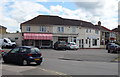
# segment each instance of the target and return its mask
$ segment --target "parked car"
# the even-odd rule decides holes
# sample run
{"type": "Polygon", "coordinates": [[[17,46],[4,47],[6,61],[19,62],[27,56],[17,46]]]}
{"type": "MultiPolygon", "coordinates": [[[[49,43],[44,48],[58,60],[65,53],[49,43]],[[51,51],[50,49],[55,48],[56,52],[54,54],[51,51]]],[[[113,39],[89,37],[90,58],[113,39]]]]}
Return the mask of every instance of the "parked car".
{"type": "Polygon", "coordinates": [[[120,51],[120,46],[116,44],[113,44],[109,46],[108,49],[108,53],[119,53],[120,51]]]}
{"type": "Polygon", "coordinates": [[[79,47],[75,42],[71,42],[67,43],[67,49],[77,49],[75,50],[79,49],[79,47]]]}
{"type": "Polygon", "coordinates": [[[21,65],[28,65],[32,62],[36,62],[37,65],[40,65],[42,62],[42,58],[43,60],[42,55],[39,49],[35,47],[31,46],[20,46],[22,47],[17,47],[6,53],[2,54],[3,59],[4,63],[15,63],[21,65]]]}
{"type": "Polygon", "coordinates": [[[54,45],[54,49],[62,49],[66,50],[67,46],[67,43],[64,41],[57,41],[54,45]]]}
{"type": "Polygon", "coordinates": [[[0,46],[2,47],[6,47],[6,48],[10,47],[15,48],[16,46],[16,42],[11,41],[9,38],[2,38],[4,39],[0,39],[0,46]]]}
{"type": "Polygon", "coordinates": [[[115,45],[115,43],[110,43],[106,44],[106,48],[107,50],[110,46],[111,45],[115,45]]]}

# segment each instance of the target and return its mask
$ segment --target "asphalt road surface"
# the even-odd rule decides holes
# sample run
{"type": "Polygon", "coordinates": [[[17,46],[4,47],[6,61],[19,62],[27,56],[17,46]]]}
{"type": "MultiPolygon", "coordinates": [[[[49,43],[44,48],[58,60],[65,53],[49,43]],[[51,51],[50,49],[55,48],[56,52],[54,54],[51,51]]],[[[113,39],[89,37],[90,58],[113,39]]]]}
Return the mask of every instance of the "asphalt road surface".
{"type": "MultiPolygon", "coordinates": [[[[2,67],[2,74],[5,75],[70,75],[68,76],[75,75],[118,75],[118,63],[116,62],[111,62],[111,60],[113,60],[116,56],[117,58],[117,54],[111,54],[107,53],[107,51],[103,49],[90,49],[85,50],[81,49],[76,51],[77,50],[65,50],[67,51],[58,50],[58,51],[50,49],[41,49],[42,54],[44,58],[43,63],[41,65],[37,66],[35,65],[37,64],[32,64],[29,66],[21,66],[10,64],[4,64],[3,62],[2,67]],[[71,60],[64,60],[59,58],[63,58],[66,57],[66,54],[69,55],[75,56],[76,54],[78,55],[79,53],[81,57],[81,55],[83,56],[79,59],[83,59],[81,61],[71,60]],[[94,58],[96,58],[97,59],[92,60],[94,56],[94,58]],[[104,58],[108,58],[107,59],[103,60],[103,59],[104,58]],[[104,57],[102,58],[99,57],[101,56],[104,57]],[[100,58],[98,59],[97,57],[98,57],[100,58]],[[110,58],[109,60],[108,57],[110,58]]],[[[67,56],[67,58],[70,58],[70,56],[67,56]]],[[[72,58],[74,58],[73,56],[72,58]]]]}

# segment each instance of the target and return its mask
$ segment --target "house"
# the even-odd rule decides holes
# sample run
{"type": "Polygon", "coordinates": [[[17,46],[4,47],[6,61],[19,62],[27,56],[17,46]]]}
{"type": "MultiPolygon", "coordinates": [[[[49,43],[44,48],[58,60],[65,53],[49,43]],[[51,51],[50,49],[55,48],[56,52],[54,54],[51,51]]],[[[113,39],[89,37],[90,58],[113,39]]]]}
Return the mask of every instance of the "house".
{"type": "Polygon", "coordinates": [[[119,44],[120,42],[120,25],[117,26],[119,27],[112,30],[113,31],[117,33],[117,39],[116,40],[119,44]]]}
{"type": "Polygon", "coordinates": [[[53,47],[54,43],[57,41],[75,42],[79,45],[80,48],[99,48],[100,46],[100,30],[94,25],[90,22],[82,21],[83,20],[68,19],[57,16],[44,15],[40,15],[32,19],[25,22],[21,23],[20,27],[22,34],[23,40],[22,44],[25,45],[32,45],[40,48],[45,47],[53,47]]]}
{"type": "Polygon", "coordinates": [[[3,26],[0,25],[0,37],[1,39],[3,34],[7,33],[6,30],[7,28],[3,26]]]}
{"type": "Polygon", "coordinates": [[[99,20],[98,25],[95,25],[99,28],[100,32],[100,44],[101,48],[105,48],[106,47],[106,43],[107,44],[110,42],[115,42],[116,40],[116,32],[113,31],[109,29],[104,26],[102,26],[100,21],[99,20]]]}
{"type": "Polygon", "coordinates": [[[0,34],[4,34],[7,33],[6,30],[7,28],[3,26],[0,25],[0,34]]]}

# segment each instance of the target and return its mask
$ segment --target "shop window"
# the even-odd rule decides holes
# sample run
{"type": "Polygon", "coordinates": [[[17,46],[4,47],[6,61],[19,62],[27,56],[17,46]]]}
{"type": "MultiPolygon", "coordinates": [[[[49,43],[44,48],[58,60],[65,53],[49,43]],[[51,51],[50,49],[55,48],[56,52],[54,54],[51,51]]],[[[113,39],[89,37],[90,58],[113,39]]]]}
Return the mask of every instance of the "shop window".
{"type": "Polygon", "coordinates": [[[88,39],[86,39],[86,44],[88,44],[88,39]]]}
{"type": "Polygon", "coordinates": [[[74,41],[76,44],[76,37],[74,37],[74,41]]]}

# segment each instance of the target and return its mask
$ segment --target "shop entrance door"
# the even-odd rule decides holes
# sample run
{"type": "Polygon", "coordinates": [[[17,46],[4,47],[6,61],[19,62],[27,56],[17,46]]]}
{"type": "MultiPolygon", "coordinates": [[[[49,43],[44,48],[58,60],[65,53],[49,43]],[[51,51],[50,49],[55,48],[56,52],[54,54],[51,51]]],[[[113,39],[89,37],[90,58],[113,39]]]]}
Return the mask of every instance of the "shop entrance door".
{"type": "Polygon", "coordinates": [[[80,48],[84,48],[84,39],[80,39],[79,42],[79,46],[80,48]]]}

